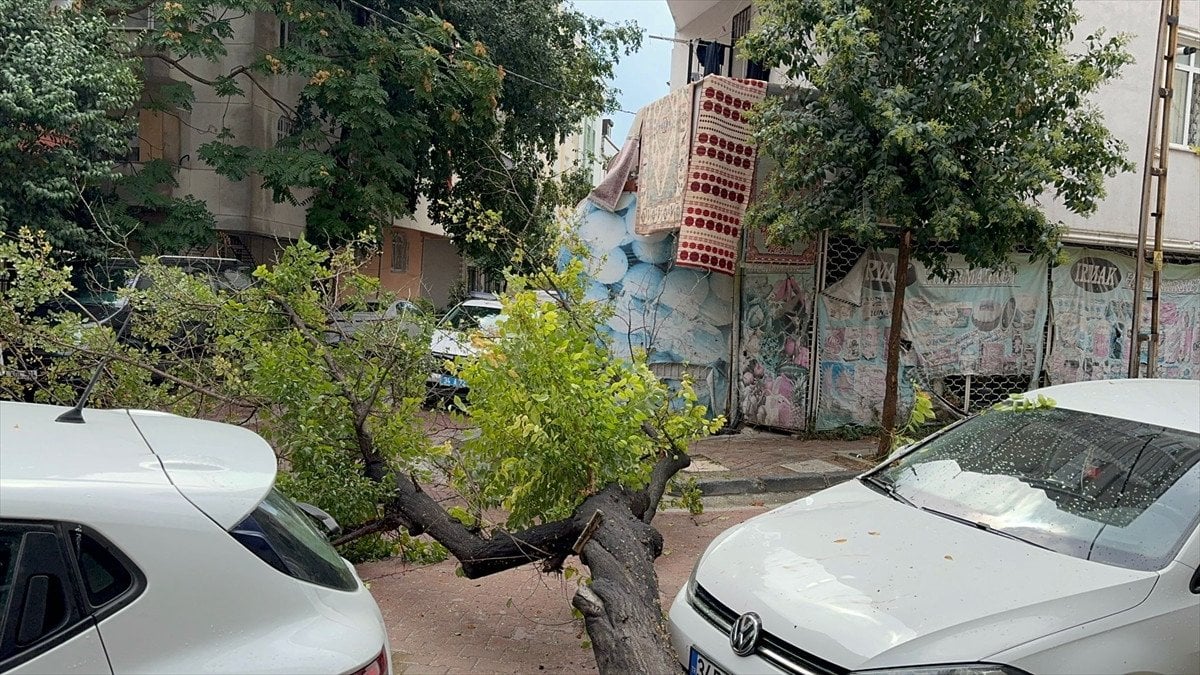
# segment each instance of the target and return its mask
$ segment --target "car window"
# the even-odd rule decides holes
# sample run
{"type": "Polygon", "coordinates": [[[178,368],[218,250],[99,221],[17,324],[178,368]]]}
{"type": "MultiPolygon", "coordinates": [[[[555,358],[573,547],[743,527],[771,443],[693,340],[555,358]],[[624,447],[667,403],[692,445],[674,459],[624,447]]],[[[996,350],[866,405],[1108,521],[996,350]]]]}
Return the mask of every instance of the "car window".
{"type": "Polygon", "coordinates": [[[87,598],[92,607],[100,607],[109,603],[118,598],[133,587],[135,582],[133,574],[105,545],[86,533],[75,532],[76,553],[83,579],[87,598]]]}
{"type": "Polygon", "coordinates": [[[21,539],[21,532],[0,530],[0,620],[3,616],[3,611],[7,603],[14,577],[16,558],[21,539]]]}
{"type": "Polygon", "coordinates": [[[76,586],[58,526],[46,523],[2,522],[0,526],[0,605],[0,672],[39,652],[69,639],[84,623],[86,612],[79,604],[76,586]]]}
{"type": "Polygon", "coordinates": [[[984,524],[1067,555],[1137,570],[1157,570],[1169,563],[1200,520],[1200,434],[1064,409],[1044,409],[1029,411],[990,411],[932,439],[883,468],[877,475],[913,504],[984,524]]]}
{"type": "Polygon", "coordinates": [[[273,488],[254,511],[231,530],[231,534],[250,551],[276,569],[295,578],[338,590],[355,590],[359,584],[345,562],[308,516],[303,513],[281,493],[273,488]]]}
{"type": "Polygon", "coordinates": [[[463,331],[475,330],[480,327],[482,321],[490,317],[497,317],[501,312],[501,308],[460,304],[453,308],[442,320],[443,325],[454,330],[463,331]]]}

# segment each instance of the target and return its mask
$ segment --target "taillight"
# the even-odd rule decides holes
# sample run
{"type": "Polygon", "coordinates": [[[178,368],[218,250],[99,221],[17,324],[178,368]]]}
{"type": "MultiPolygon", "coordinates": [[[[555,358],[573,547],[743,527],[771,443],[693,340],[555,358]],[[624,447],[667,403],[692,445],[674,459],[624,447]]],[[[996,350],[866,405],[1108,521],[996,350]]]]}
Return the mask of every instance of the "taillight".
{"type": "Polygon", "coordinates": [[[376,658],[366,665],[348,675],[388,675],[388,657],[386,648],[380,652],[376,658]]]}

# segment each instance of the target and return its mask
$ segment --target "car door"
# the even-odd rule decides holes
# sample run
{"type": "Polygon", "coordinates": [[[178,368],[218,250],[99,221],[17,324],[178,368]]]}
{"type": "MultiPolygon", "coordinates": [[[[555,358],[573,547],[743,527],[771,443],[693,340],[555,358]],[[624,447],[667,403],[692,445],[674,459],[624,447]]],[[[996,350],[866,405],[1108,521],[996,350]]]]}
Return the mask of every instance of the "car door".
{"type": "Polygon", "coordinates": [[[61,528],[55,524],[0,521],[0,673],[31,675],[37,673],[71,673],[95,675],[111,675],[111,669],[94,620],[81,593],[61,528]]]}

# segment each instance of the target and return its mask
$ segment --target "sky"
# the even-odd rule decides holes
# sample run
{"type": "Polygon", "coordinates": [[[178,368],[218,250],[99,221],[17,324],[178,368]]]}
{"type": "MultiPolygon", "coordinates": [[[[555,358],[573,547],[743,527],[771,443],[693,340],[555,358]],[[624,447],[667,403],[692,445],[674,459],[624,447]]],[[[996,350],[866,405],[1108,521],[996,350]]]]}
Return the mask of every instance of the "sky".
{"type": "MultiPolygon", "coordinates": [[[[620,108],[626,111],[635,112],[645,105],[667,94],[669,90],[671,42],[652,39],[648,35],[674,37],[674,24],[665,0],[574,0],[573,4],[584,13],[611,21],[635,20],[646,35],[639,51],[622,59],[615,69],[612,85],[621,91],[619,96],[620,108]]],[[[632,114],[615,111],[610,115],[614,122],[612,137],[618,148],[623,143],[633,118],[632,114]]]]}

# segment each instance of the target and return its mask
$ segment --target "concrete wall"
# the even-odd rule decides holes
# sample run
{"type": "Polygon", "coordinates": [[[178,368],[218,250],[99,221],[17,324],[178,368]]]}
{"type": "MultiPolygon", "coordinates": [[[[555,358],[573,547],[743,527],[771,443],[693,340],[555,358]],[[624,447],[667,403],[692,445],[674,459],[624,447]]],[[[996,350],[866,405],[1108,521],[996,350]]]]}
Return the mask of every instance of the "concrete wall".
{"type": "MultiPolygon", "coordinates": [[[[1073,215],[1058,203],[1047,203],[1045,210],[1050,217],[1063,220],[1071,230],[1071,238],[1082,241],[1090,235],[1115,235],[1136,244],[1141,198],[1141,186],[1155,62],[1159,3],[1134,0],[1101,0],[1075,3],[1083,18],[1075,30],[1077,47],[1087,36],[1104,27],[1108,35],[1123,31],[1132,37],[1128,48],[1137,61],[1125,68],[1121,77],[1100,89],[1092,99],[1100,107],[1110,131],[1128,145],[1128,159],[1138,163],[1137,171],[1121,175],[1106,182],[1108,195],[1094,214],[1088,217],[1073,215]]],[[[1172,146],[1169,151],[1168,202],[1164,235],[1176,248],[1200,252],[1200,156],[1181,146],[1172,146]]],[[[1194,39],[1200,30],[1200,2],[1182,2],[1181,33],[1194,39]]]]}
{"type": "MultiPolygon", "coordinates": [[[[178,150],[163,158],[178,165],[176,196],[191,195],[205,202],[215,217],[220,230],[255,235],[257,241],[293,240],[304,233],[306,213],[302,206],[275,202],[270,191],[261,189],[261,182],[255,175],[241,181],[231,181],[221,176],[199,159],[199,149],[203,144],[218,140],[221,129],[228,128],[233,135],[232,142],[257,147],[272,147],[276,141],[276,130],[282,111],[278,104],[243,77],[237,80],[247,95],[229,98],[219,97],[213,89],[189,79],[160,60],[146,59],[147,90],[175,81],[189,82],[196,94],[191,111],[176,111],[177,125],[177,141],[166,146],[178,150]]],[[[233,35],[225,44],[228,54],[218,62],[196,59],[185,60],[183,66],[200,77],[212,79],[278,48],[279,26],[275,16],[267,14],[248,14],[231,20],[233,35]]],[[[303,77],[267,76],[255,75],[274,96],[289,106],[294,104],[305,82],[303,77]]],[[[302,191],[296,195],[300,201],[309,196],[302,191]]]]}
{"type": "MultiPolygon", "coordinates": [[[[1121,77],[1100,89],[1092,99],[1099,106],[1112,133],[1128,146],[1127,157],[1138,164],[1138,169],[1107,181],[1107,196],[1089,217],[1076,216],[1051,199],[1044,200],[1047,216],[1064,221],[1070,229],[1068,241],[1135,246],[1141,198],[1141,184],[1155,60],[1159,3],[1146,0],[1089,0],[1075,5],[1082,18],[1074,31],[1076,38],[1071,50],[1078,51],[1088,35],[1105,26],[1109,35],[1124,31],[1132,37],[1128,48],[1137,61],[1126,67],[1121,77]]],[[[1169,249],[1200,253],[1200,156],[1184,147],[1174,146],[1169,150],[1168,205],[1164,236],[1169,249]]],[[[676,20],[676,39],[687,40],[701,38],[729,43],[733,16],[750,4],[741,0],[666,0],[676,20]]],[[[1192,44],[1200,43],[1200,2],[1189,0],[1182,3],[1181,37],[1192,44]]],[[[671,85],[678,88],[687,82],[689,46],[676,42],[671,61],[671,85]]],[[[774,71],[769,80],[777,84],[785,81],[774,71]]]]}

